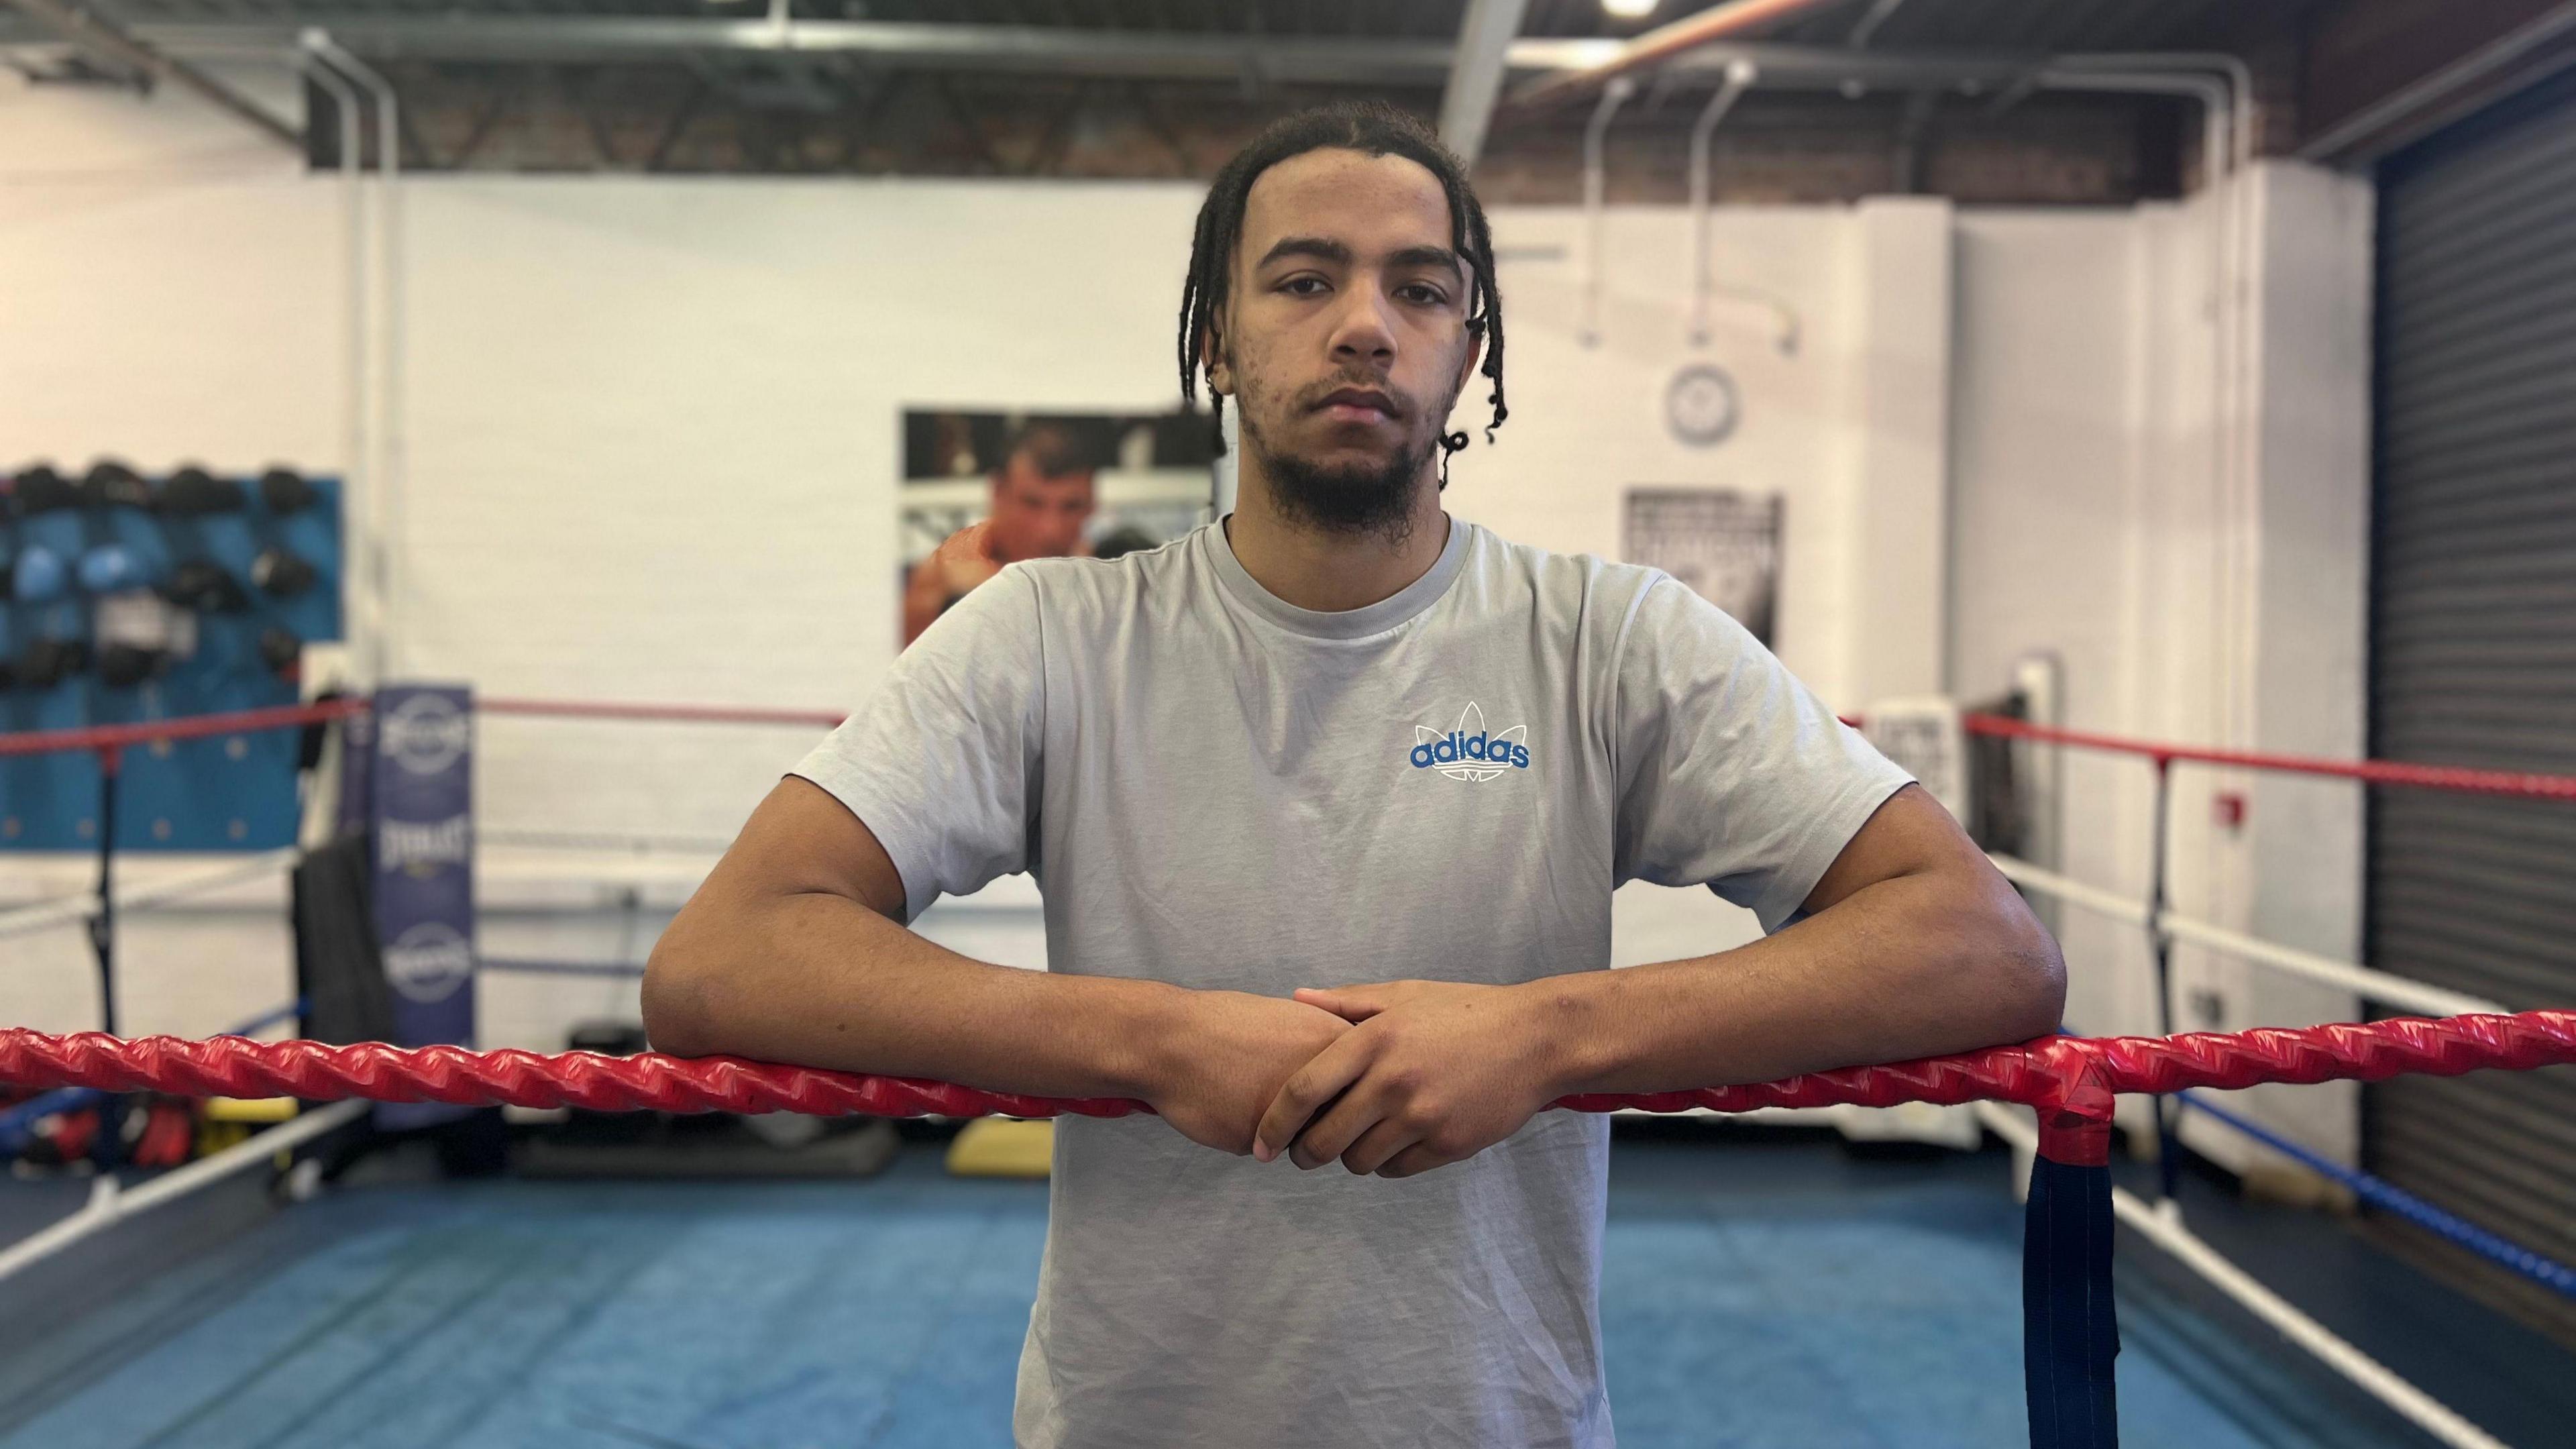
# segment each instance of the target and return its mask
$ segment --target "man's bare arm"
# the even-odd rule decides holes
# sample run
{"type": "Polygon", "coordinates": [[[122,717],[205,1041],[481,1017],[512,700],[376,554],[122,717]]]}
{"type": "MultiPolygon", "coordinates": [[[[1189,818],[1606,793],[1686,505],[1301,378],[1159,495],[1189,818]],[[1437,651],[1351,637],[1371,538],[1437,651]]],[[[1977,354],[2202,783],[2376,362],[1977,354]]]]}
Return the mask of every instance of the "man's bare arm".
{"type": "Polygon", "coordinates": [[[1711,956],[1619,971],[1585,970],[1506,986],[1415,980],[1302,990],[1296,996],[1355,1022],[1353,1030],[1295,1073],[1265,1110],[1254,1143],[1263,1161],[1285,1150],[1305,1170],[1338,1160],[1353,1172],[1401,1178],[1466,1159],[1508,1136],[1560,1095],[1659,1091],[1768,1080],[1800,1072],[1962,1050],[2038,1036],[2055,1028],[2063,997],[2063,967],[2055,944],[1944,809],[1913,785],[1882,803],[1804,902],[1812,918],[1761,942],[1711,956]]]}
{"type": "Polygon", "coordinates": [[[1146,1100],[1191,1139],[1239,1153],[1249,1149],[1253,1124],[1281,1080],[1348,1027],[1330,1013],[1294,1002],[1230,992],[1197,992],[1158,982],[1031,971],[979,962],[936,945],[900,925],[906,893],[898,871],[874,834],[832,795],[799,776],[782,779],[652,950],[643,987],[644,1024],[656,1048],[681,1055],[725,1054],[843,1070],[944,1080],[991,1090],[1069,1097],[1122,1097],[1146,1100]]]}
{"type": "Polygon", "coordinates": [[[649,960],[642,996],[647,1032],[658,1048],[686,1055],[727,1054],[866,1072],[959,1081],[990,1089],[1062,1096],[1134,1096],[1148,1074],[1142,1052],[1178,989],[1157,983],[1053,974],[992,965],[948,951],[900,925],[905,896],[899,873],[873,833],[836,799],[809,781],[790,775],[758,807],[732,847],[662,935],[649,960]]]}
{"type": "Polygon", "coordinates": [[[1715,955],[1617,971],[1555,977],[1534,983],[1569,1055],[1560,1081],[1569,1092],[1655,1091],[1767,1080],[1812,1070],[1949,1053],[2040,1036],[2056,1029],[2063,1006],[2064,964],[2055,942],[1952,818],[1917,785],[1891,796],[1844,850],[1804,903],[1811,917],[1766,939],[1715,955]]]}

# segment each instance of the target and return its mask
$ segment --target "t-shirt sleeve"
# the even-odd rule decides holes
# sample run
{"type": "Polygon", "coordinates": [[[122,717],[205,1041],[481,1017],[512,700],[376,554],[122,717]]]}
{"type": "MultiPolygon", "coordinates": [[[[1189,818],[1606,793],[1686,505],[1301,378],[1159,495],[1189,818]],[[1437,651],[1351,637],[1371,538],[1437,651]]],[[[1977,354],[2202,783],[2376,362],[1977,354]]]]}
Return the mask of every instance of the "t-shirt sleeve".
{"type": "Polygon", "coordinates": [[[888,853],[905,886],[907,922],[943,895],[968,895],[1000,876],[1030,869],[1043,724],[1043,647],[1036,589],[1023,569],[1007,568],[959,600],[906,648],[872,696],[790,771],[833,794],[867,826],[888,853]]]}
{"type": "Polygon", "coordinates": [[[1788,924],[1831,864],[1881,804],[1912,778],[1839,719],[1733,618],[1668,576],[1656,576],[1631,612],[1617,662],[1613,731],[1618,784],[1617,880],[1642,879],[1663,885],[1705,884],[1719,896],[1754,911],[1767,934],[1788,924]]]}

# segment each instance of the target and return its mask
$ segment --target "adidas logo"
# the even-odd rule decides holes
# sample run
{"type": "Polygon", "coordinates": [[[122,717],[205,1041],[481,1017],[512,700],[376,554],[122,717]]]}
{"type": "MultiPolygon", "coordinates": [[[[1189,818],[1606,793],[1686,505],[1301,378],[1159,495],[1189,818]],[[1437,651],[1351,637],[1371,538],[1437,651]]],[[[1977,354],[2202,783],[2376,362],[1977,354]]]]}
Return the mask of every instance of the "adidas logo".
{"type": "Polygon", "coordinates": [[[1410,752],[1410,764],[1417,769],[1433,769],[1450,778],[1474,782],[1489,780],[1510,770],[1527,770],[1532,759],[1526,745],[1526,724],[1488,734],[1480,707],[1471,701],[1464,710],[1455,729],[1444,734],[1426,726],[1416,725],[1417,742],[1410,752]]]}

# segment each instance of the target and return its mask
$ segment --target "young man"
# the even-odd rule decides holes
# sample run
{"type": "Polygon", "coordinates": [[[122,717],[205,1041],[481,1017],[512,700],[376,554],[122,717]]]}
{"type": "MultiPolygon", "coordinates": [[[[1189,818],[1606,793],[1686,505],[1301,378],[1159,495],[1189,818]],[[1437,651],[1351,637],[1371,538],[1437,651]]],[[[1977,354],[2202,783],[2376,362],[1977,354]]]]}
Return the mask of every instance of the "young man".
{"type": "Polygon", "coordinates": [[[1056,423],[1027,424],[1013,436],[1001,466],[992,473],[990,511],[985,519],[957,531],[912,570],[904,593],[903,638],[907,646],[947,609],[1010,563],[1029,559],[1080,556],[1085,552],[1082,533],[1095,508],[1095,471],[1072,432],[1056,423]]]}
{"type": "Polygon", "coordinates": [[[1161,1115],[1058,1122],[1048,1251],[1020,1370],[1015,1434],[1028,1449],[1612,1445],[1596,1311],[1608,1120],[1543,1108],[1566,1092],[1678,1089],[1977,1047],[2052,1031],[2063,995],[2056,947],[1941,808],[1840,723],[1734,622],[1658,572],[1521,548],[1441,510],[1449,410],[1480,364],[1500,423],[1502,326],[1485,223],[1457,165],[1417,123],[1379,107],[1343,107],[1282,121],[1227,166],[1201,212],[1181,338],[1185,386],[1199,375],[1241,414],[1240,504],[1231,517],[1152,553],[1009,567],[927,631],[865,707],[780,784],[653,953],[644,1005],[656,1044],[1056,1095],[1143,1098],[1161,1115]],[[1706,883],[1775,934],[1724,954],[1608,973],[1612,889],[1626,879],[1706,883]],[[1044,884],[1049,973],[970,962],[902,929],[934,899],[1025,869],[1044,884]]]}

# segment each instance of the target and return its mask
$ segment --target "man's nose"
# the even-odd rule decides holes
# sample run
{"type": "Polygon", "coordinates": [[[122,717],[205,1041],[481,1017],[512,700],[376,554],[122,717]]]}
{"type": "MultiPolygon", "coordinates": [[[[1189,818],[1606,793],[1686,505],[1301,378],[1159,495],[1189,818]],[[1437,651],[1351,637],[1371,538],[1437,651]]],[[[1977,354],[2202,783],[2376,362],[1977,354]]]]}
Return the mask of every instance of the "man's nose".
{"type": "Polygon", "coordinates": [[[1348,289],[1340,300],[1329,344],[1335,361],[1364,360],[1382,366],[1392,360],[1396,342],[1387,298],[1375,286],[1363,285],[1348,289]]]}

